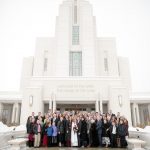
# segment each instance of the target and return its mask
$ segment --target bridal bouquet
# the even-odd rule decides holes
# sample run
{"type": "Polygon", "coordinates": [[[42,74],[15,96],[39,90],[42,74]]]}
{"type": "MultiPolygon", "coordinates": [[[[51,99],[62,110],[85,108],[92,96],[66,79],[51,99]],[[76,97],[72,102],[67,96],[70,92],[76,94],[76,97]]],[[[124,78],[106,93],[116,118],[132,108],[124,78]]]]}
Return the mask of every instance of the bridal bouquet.
{"type": "Polygon", "coordinates": [[[76,133],[78,130],[77,126],[75,125],[73,128],[74,133],[76,133]]]}

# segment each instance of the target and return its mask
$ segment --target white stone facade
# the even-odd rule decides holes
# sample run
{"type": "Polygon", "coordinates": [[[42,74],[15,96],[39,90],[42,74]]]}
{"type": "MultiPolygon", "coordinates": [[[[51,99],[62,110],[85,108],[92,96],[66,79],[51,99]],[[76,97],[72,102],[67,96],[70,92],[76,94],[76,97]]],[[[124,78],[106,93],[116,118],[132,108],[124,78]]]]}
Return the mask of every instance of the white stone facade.
{"type": "Polygon", "coordinates": [[[117,56],[116,49],[116,43],[115,38],[100,38],[96,36],[96,28],[95,17],[93,16],[92,7],[87,0],[67,0],[60,6],[59,15],[56,20],[56,36],[52,38],[38,38],[36,42],[35,57],[26,58],[24,59],[21,83],[21,88],[23,95],[21,118],[21,123],[25,123],[26,119],[24,116],[30,115],[32,111],[37,112],[44,112],[45,110],[44,103],[49,104],[49,109],[54,111],[59,108],[62,111],[73,106],[74,107],[79,104],[89,104],[85,110],[94,110],[103,112],[103,104],[107,104],[105,112],[111,110],[115,113],[120,112],[126,116],[131,122],[130,103],[129,97],[130,87],[130,77],[128,59],[117,56]],[[81,74],[79,75],[70,75],[70,52],[80,52],[82,56],[81,61],[82,69],[80,70],[81,74]],[[73,43],[73,36],[74,32],[73,28],[76,28],[77,43],[73,43]],[[33,104],[29,106],[29,97],[33,96],[33,104]],[[60,104],[71,104],[66,107],[60,104]],[[94,104],[95,108],[92,108],[94,104]]]}

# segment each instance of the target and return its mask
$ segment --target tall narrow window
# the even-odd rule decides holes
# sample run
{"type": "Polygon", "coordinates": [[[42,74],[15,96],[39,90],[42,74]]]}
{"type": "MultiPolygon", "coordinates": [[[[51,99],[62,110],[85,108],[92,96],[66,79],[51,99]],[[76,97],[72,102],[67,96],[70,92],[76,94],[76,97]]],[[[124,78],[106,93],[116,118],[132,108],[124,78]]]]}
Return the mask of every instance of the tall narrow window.
{"type": "Polygon", "coordinates": [[[104,64],[105,72],[108,72],[108,59],[106,58],[104,58],[104,64]]]}
{"type": "Polygon", "coordinates": [[[74,3],[74,24],[77,24],[77,1],[75,0],[74,3]]]}
{"type": "Polygon", "coordinates": [[[108,65],[108,56],[107,51],[104,51],[104,68],[105,72],[108,72],[108,68],[109,70],[108,65]]]}
{"type": "Polygon", "coordinates": [[[44,58],[44,71],[47,71],[47,68],[48,58],[44,58]]]}
{"type": "Polygon", "coordinates": [[[45,51],[44,54],[44,72],[46,72],[48,67],[48,51],[45,51]]]}
{"type": "Polygon", "coordinates": [[[75,5],[74,8],[74,24],[77,24],[77,5],[75,5]]]}
{"type": "Polygon", "coordinates": [[[69,71],[70,76],[82,76],[82,52],[70,52],[70,63],[69,70],[70,72],[69,71]]]}
{"type": "Polygon", "coordinates": [[[73,26],[72,29],[72,44],[75,45],[79,45],[79,26],[73,26]]]}

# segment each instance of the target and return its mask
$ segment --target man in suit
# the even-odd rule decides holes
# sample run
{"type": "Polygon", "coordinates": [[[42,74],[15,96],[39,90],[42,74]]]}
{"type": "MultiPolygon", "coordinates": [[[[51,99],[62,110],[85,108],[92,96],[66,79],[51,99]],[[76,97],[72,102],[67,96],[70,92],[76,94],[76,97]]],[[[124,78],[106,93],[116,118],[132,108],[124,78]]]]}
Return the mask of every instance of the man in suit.
{"type": "Polygon", "coordinates": [[[112,121],[112,123],[110,127],[111,143],[111,147],[113,148],[117,147],[117,126],[115,121],[112,121]]]}
{"type": "Polygon", "coordinates": [[[80,148],[81,144],[80,136],[81,130],[81,121],[80,117],[77,117],[77,121],[78,133],[78,145],[80,148]]]}
{"type": "Polygon", "coordinates": [[[65,131],[65,127],[64,120],[63,116],[61,116],[59,121],[57,125],[58,131],[59,143],[59,147],[60,147],[65,144],[64,143],[65,138],[64,140],[65,131]]]}
{"type": "Polygon", "coordinates": [[[98,134],[99,146],[102,147],[102,116],[100,115],[97,116],[97,120],[96,129],[98,134]]]}

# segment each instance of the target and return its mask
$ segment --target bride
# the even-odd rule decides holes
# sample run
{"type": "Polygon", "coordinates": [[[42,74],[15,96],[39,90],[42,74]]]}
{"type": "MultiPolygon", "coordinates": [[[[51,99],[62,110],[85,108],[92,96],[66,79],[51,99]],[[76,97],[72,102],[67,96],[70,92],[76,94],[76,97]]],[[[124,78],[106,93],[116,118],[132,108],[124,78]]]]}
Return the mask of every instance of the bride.
{"type": "Polygon", "coordinates": [[[78,144],[77,133],[78,129],[75,118],[73,118],[72,121],[71,136],[71,146],[78,146],[78,144]]]}

